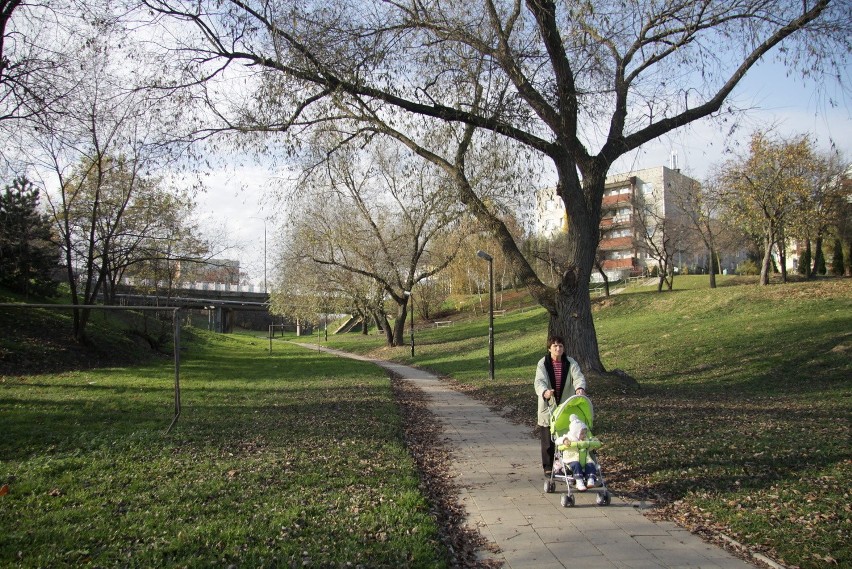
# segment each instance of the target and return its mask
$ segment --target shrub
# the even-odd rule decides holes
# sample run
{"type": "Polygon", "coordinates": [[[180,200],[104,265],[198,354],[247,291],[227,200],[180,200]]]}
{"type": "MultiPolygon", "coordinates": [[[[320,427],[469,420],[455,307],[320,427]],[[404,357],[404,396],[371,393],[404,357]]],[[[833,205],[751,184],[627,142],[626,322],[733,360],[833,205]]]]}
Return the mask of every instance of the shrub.
{"type": "Polygon", "coordinates": [[[736,270],[736,275],[759,275],[760,271],[756,263],[752,259],[747,259],[738,264],[736,270]]]}

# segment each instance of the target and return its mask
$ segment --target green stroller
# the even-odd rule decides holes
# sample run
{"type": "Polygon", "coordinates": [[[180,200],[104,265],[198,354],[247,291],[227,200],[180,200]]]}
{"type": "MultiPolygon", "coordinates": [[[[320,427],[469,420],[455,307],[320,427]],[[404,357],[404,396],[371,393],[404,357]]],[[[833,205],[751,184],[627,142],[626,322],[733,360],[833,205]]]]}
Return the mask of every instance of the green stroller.
{"type": "Polygon", "coordinates": [[[550,479],[546,480],[544,486],[545,493],[551,493],[555,492],[557,480],[565,482],[568,491],[561,498],[561,503],[563,507],[575,506],[575,498],[572,492],[572,485],[576,485],[573,474],[564,459],[566,452],[573,450],[587,453],[587,461],[593,462],[596,475],[597,486],[588,490],[597,493],[596,502],[599,506],[609,505],[611,500],[610,494],[606,487],[597,456],[596,449],[600,447],[600,442],[592,437],[593,421],[593,409],[591,401],[586,396],[576,395],[571,397],[557,406],[552,406],[550,410],[550,432],[555,445],[554,464],[550,479]],[[557,439],[561,439],[569,430],[573,414],[587,426],[589,440],[575,442],[561,441],[557,443],[557,439]]]}

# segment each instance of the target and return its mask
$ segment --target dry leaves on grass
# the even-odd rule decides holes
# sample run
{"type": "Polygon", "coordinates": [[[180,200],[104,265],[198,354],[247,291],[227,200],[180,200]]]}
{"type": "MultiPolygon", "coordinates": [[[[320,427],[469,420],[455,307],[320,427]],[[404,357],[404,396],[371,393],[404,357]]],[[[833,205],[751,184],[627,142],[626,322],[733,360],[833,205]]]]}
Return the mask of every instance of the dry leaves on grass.
{"type": "Polygon", "coordinates": [[[433,514],[439,527],[441,538],[450,555],[449,563],[451,567],[462,569],[492,569],[501,565],[490,560],[478,559],[477,551],[494,550],[492,545],[478,533],[465,525],[466,514],[464,506],[458,501],[458,493],[448,469],[451,462],[449,451],[440,436],[441,426],[428,409],[425,395],[413,384],[392,376],[392,386],[403,417],[406,443],[420,473],[422,491],[430,502],[433,514]]]}

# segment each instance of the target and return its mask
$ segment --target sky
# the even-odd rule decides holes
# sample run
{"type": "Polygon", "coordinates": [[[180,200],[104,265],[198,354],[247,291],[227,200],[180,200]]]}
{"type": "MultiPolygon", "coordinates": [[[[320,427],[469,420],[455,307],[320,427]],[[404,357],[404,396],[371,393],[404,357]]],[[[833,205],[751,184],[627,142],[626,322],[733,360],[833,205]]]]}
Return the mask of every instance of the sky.
{"type": "MultiPolygon", "coordinates": [[[[819,95],[814,84],[804,84],[799,77],[787,77],[785,68],[767,61],[751,71],[734,92],[731,100],[740,107],[751,109],[740,123],[732,138],[727,135],[730,124],[722,127],[703,121],[664,137],[620,159],[609,171],[613,174],[665,165],[669,167],[672,153],[676,153],[678,166],[684,174],[701,181],[713,166],[733,156],[725,152],[726,146],[744,152],[750,134],[756,129],[774,125],[774,132],[783,137],[791,137],[807,133],[813,134],[817,149],[828,150],[833,142],[848,159],[852,161],[852,100],[845,98],[838,87],[825,85],[825,94],[819,95]],[[839,102],[834,108],[825,101],[832,97],[839,102]]],[[[268,169],[259,164],[216,174],[207,182],[207,191],[197,197],[197,214],[203,229],[232,246],[222,257],[240,260],[242,269],[253,284],[262,286],[265,268],[269,282],[273,280],[276,218],[274,205],[268,203],[270,176],[268,169]]],[[[848,73],[842,80],[849,86],[851,78],[848,73]]]]}

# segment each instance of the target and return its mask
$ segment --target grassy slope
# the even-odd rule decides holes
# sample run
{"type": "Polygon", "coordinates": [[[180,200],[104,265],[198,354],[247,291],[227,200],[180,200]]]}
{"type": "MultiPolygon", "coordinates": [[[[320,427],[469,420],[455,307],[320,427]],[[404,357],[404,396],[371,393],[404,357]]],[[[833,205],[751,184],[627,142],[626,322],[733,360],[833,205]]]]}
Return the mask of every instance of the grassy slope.
{"type": "MultiPolygon", "coordinates": [[[[150,311],[141,314],[121,311],[92,311],[86,330],[89,341],[85,347],[68,340],[73,336],[73,323],[71,310],[62,308],[0,308],[0,328],[4,333],[0,335],[0,375],[7,374],[40,373],[52,370],[57,372],[108,365],[125,365],[132,362],[140,363],[154,359],[168,359],[164,354],[171,351],[171,329],[170,314],[150,311]],[[152,352],[151,345],[162,342],[162,352],[152,352]],[[168,321],[160,320],[164,316],[168,321]]],[[[0,303],[31,304],[68,304],[67,299],[33,300],[0,289],[0,303]]]]}
{"type": "MultiPolygon", "coordinates": [[[[658,500],[658,514],[708,534],[723,532],[786,563],[803,567],[852,564],[849,486],[852,482],[852,455],[849,444],[852,385],[852,280],[841,280],[768,286],[722,286],[714,290],[706,288],[707,277],[678,277],[675,292],[659,294],[642,288],[597,301],[595,318],[602,359],[609,369],[624,369],[642,384],[641,395],[622,394],[610,384],[592,384],[589,389],[597,411],[596,434],[606,442],[602,457],[612,490],[658,500]]],[[[533,425],[534,403],[531,386],[534,364],[543,352],[547,321],[542,309],[512,312],[495,320],[496,382],[487,380],[487,318],[452,317],[457,323],[448,329],[424,326],[416,331],[415,363],[455,378],[474,394],[504,409],[514,408],[514,417],[533,425]]],[[[410,363],[409,348],[380,348],[380,338],[349,335],[328,340],[335,347],[410,363]]],[[[737,278],[721,278],[721,285],[741,284],[737,278]]]]}

